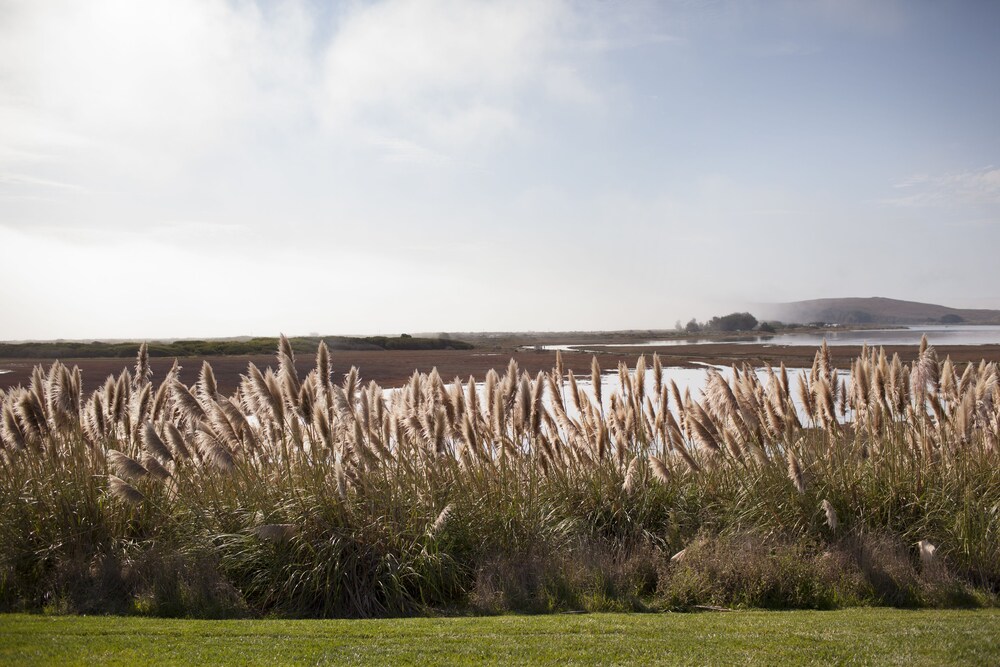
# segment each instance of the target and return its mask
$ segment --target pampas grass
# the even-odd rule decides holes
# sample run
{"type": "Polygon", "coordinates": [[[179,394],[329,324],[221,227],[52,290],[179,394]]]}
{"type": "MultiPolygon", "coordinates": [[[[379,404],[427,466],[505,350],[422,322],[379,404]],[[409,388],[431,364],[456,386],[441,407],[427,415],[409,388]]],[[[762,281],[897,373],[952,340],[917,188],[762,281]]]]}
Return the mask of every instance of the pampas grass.
{"type": "Polygon", "coordinates": [[[805,493],[806,489],[805,479],[801,464],[800,465],[798,458],[790,447],[786,452],[787,462],[788,462],[787,473],[795,488],[800,494],[805,493]]]}
{"type": "Polygon", "coordinates": [[[107,453],[107,461],[118,470],[119,474],[123,477],[132,480],[140,479],[148,475],[149,471],[142,465],[133,459],[118,451],[110,449],[107,453]]]}
{"type": "Polygon", "coordinates": [[[670,474],[669,470],[662,460],[653,455],[649,455],[649,464],[655,478],[664,483],[669,483],[670,479],[670,474]]]}
{"type": "Polygon", "coordinates": [[[340,385],[332,385],[329,350],[320,345],[314,369],[300,378],[288,340],[281,338],[276,371],[249,366],[234,396],[221,396],[210,365],[204,364],[194,387],[180,382],[176,367],[155,385],[143,349],[132,372],[110,378],[91,396],[81,395],[79,371],[57,363],[33,373],[30,385],[0,393],[0,499],[8,509],[0,516],[0,608],[28,607],[48,595],[72,595],[67,563],[114,556],[132,564],[165,552],[210,565],[221,586],[241,598],[240,608],[317,615],[369,615],[468,605],[481,574],[498,562],[591,562],[580,544],[627,561],[633,553],[668,562],[701,534],[754,531],[808,546],[883,534],[895,544],[913,544],[903,558],[928,559],[980,591],[1000,590],[1000,481],[997,477],[1000,394],[997,365],[985,362],[958,367],[925,344],[913,365],[867,347],[852,363],[846,390],[826,349],[819,350],[811,370],[798,376],[796,390],[808,419],[798,419],[787,368],[758,374],[746,366],[709,374],[704,397],[694,398],[667,379],[657,355],[647,382],[642,359],[635,370],[619,367],[620,390],[605,393],[597,358],[591,364],[592,395],[583,390],[559,357],[552,371],[529,376],[512,360],[503,372],[446,384],[437,372],[414,374],[405,386],[388,393],[351,368],[340,385]]]}
{"type": "Polygon", "coordinates": [[[824,499],[821,504],[821,508],[824,512],[826,523],[831,531],[836,532],[839,524],[838,518],[835,509],[828,499],[824,499]]]}
{"type": "Polygon", "coordinates": [[[115,497],[123,501],[134,505],[142,502],[146,498],[143,494],[127,482],[116,476],[112,475],[108,475],[109,492],[115,497]]]}

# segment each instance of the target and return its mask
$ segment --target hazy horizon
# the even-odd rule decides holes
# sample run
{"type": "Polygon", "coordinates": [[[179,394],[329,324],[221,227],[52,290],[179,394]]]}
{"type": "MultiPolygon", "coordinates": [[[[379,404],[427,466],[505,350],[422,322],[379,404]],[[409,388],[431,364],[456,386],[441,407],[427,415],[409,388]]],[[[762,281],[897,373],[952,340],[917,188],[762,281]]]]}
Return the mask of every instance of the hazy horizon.
{"type": "MultiPolygon", "coordinates": [[[[684,327],[691,318],[678,318],[673,324],[656,327],[627,327],[604,329],[475,329],[453,330],[333,331],[281,331],[247,334],[160,336],[136,336],[132,337],[110,336],[13,339],[0,340],[5,343],[62,342],[126,342],[169,342],[179,340],[223,340],[262,337],[277,338],[280,334],[292,337],[361,337],[410,335],[420,337],[437,337],[441,335],[459,336],[466,334],[471,336],[573,333],[671,332],[684,327]]],[[[785,319],[780,309],[784,306],[810,303],[813,299],[793,302],[746,304],[737,310],[752,313],[759,321],[784,322],[788,324],[806,324],[805,319],[785,319]]],[[[970,322],[959,322],[942,325],[936,320],[930,318],[926,325],[994,328],[998,325],[970,322]]],[[[889,297],[845,297],[833,299],[839,301],[858,299],[879,298],[893,300],[889,297]]],[[[907,300],[909,304],[948,307],[948,304],[931,304],[907,300]]],[[[905,325],[884,323],[890,329],[905,325]]],[[[700,325],[705,325],[709,317],[698,321],[700,325]]],[[[712,314],[722,316],[736,310],[712,314]]]]}
{"type": "Polygon", "coordinates": [[[662,329],[763,303],[873,295],[965,308],[1000,308],[1000,131],[1000,4],[973,2],[753,1],[614,3],[415,0],[265,3],[217,0],[50,2],[0,1],[0,340],[199,338],[289,334],[662,329]]]}

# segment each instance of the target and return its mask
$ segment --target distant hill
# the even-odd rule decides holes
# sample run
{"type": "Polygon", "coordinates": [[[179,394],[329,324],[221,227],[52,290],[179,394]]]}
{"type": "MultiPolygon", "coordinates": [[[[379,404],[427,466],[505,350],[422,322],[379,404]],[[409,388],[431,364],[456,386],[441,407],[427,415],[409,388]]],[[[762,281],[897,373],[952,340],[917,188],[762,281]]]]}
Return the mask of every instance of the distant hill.
{"type": "Polygon", "coordinates": [[[938,305],[878,297],[865,298],[830,298],[764,305],[760,309],[763,318],[797,323],[822,322],[833,324],[852,325],[887,324],[892,325],[923,324],[1000,324],[1000,310],[974,309],[959,309],[938,305]]]}

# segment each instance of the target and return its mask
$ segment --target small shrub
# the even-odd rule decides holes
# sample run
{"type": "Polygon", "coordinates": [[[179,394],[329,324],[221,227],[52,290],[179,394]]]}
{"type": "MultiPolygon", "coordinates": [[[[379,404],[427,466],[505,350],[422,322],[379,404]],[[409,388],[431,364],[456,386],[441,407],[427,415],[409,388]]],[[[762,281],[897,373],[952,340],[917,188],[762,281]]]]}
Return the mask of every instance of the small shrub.
{"type": "Polygon", "coordinates": [[[834,607],[842,596],[831,576],[833,568],[820,563],[821,552],[814,543],[747,533],[715,537],[702,536],[686,548],[682,558],[661,564],[658,591],[667,606],[674,608],[688,608],[698,605],[733,607],[826,609],[834,607]]]}

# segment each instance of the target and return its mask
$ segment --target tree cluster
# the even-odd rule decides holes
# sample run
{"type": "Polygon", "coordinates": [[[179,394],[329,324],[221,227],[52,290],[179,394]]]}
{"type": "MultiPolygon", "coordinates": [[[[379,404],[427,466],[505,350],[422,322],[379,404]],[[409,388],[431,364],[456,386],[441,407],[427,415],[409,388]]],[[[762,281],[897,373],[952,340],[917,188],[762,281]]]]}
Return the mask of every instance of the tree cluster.
{"type": "Polygon", "coordinates": [[[758,320],[748,312],[736,312],[721,316],[715,316],[706,322],[700,323],[693,317],[682,329],[689,333],[695,333],[704,331],[725,332],[737,332],[754,330],[758,325],[758,320]]]}

